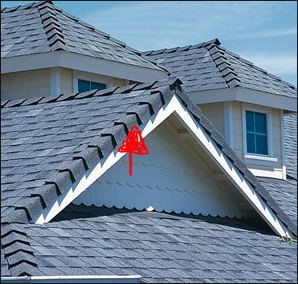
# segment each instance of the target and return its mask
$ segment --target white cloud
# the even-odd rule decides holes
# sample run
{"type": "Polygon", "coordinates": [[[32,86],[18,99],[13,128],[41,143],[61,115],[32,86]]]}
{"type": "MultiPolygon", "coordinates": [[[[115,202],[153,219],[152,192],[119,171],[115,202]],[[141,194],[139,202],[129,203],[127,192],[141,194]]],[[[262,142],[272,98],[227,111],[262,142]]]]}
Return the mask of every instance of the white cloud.
{"type": "Polygon", "coordinates": [[[295,28],[277,29],[268,30],[270,29],[254,32],[246,34],[241,34],[243,35],[238,36],[238,38],[266,38],[271,37],[290,36],[297,36],[297,27],[295,28]]]}
{"type": "MultiPolygon", "coordinates": [[[[283,4],[279,2],[256,2],[234,1],[230,2],[202,1],[138,1],[134,2],[129,2],[124,6],[117,6],[109,9],[94,11],[88,15],[84,15],[82,19],[87,22],[138,49],[143,50],[199,43],[216,37],[228,39],[238,38],[244,35],[251,36],[254,31],[258,37],[262,35],[258,31],[260,26],[272,20],[272,12],[281,9],[283,4]]],[[[267,31],[267,35],[274,36],[274,31],[267,31]]],[[[280,34],[284,31],[275,31],[275,34],[280,34]]],[[[294,33],[293,29],[286,32],[289,33],[294,33]]]]}
{"type": "Polygon", "coordinates": [[[297,54],[266,54],[258,53],[246,52],[242,52],[237,53],[242,55],[240,56],[252,62],[257,66],[262,68],[271,73],[278,76],[291,75],[296,75],[297,73],[297,54]]]}

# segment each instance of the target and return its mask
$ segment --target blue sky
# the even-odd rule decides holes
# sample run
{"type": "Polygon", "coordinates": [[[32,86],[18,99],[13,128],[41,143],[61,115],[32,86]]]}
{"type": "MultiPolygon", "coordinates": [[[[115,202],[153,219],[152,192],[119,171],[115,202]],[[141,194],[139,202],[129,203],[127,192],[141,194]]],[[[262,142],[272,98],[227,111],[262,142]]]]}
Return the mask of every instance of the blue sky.
{"type": "MultiPolygon", "coordinates": [[[[148,50],[195,44],[218,37],[224,47],[287,81],[297,86],[297,1],[291,1],[287,2],[277,1],[258,2],[240,1],[227,2],[221,1],[137,1],[53,1],[56,6],[120,40],[132,47],[141,50],[148,50]]],[[[1,1],[1,8],[30,3],[32,1],[1,1]]]]}

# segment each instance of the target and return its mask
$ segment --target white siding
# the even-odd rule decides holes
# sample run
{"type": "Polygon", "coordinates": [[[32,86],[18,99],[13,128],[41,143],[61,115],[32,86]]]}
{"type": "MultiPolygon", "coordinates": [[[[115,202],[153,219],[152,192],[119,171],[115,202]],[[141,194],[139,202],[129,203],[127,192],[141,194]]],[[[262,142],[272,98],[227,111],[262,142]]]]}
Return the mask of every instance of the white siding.
{"type": "Polygon", "coordinates": [[[30,98],[44,96],[49,96],[50,90],[50,69],[38,69],[40,70],[19,72],[5,74],[1,74],[1,100],[9,99],[12,100],[18,99],[26,97],[26,98],[30,98]]]}
{"type": "Polygon", "coordinates": [[[72,94],[73,92],[73,70],[71,69],[61,68],[60,72],[61,76],[61,80],[60,78],[61,84],[61,93],[64,94],[72,94]]]}
{"type": "Polygon", "coordinates": [[[124,207],[130,209],[135,208],[139,210],[153,208],[159,212],[163,211],[189,214],[190,213],[226,217],[242,217],[247,216],[242,205],[245,201],[242,197],[235,189],[225,185],[224,181],[217,181],[214,173],[204,161],[175,131],[166,121],[145,138],[145,143],[149,151],[149,155],[133,155],[132,172],[132,176],[129,176],[129,155],[127,154],[84,192],[73,202],[76,204],[84,204],[88,206],[92,205],[122,208],[124,207]]]}
{"type": "Polygon", "coordinates": [[[223,103],[219,102],[221,103],[213,103],[203,104],[199,104],[199,106],[204,114],[213,124],[217,130],[221,132],[224,136],[224,107],[223,103]]]}

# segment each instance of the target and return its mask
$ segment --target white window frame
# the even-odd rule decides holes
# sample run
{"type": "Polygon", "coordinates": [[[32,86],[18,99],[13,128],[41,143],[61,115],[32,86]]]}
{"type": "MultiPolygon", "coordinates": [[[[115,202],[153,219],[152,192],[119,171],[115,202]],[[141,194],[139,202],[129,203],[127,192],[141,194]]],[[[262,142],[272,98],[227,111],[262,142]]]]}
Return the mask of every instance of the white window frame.
{"type": "Polygon", "coordinates": [[[243,138],[243,148],[244,158],[249,159],[251,163],[254,163],[254,160],[257,164],[259,160],[270,162],[276,162],[277,158],[273,157],[273,146],[272,125],[272,113],[270,109],[265,109],[258,106],[253,106],[246,104],[242,104],[242,126],[243,132],[242,130],[243,138]],[[267,131],[267,141],[268,153],[267,155],[254,153],[248,153],[247,150],[246,124],[246,123],[246,111],[256,112],[260,113],[264,113],[266,115],[267,131]]]}
{"type": "Polygon", "coordinates": [[[98,83],[105,84],[107,87],[108,88],[113,86],[113,78],[111,77],[107,77],[105,76],[92,73],[82,72],[77,70],[73,70],[73,92],[76,93],[78,92],[78,81],[79,79],[83,80],[90,81],[98,83]]]}

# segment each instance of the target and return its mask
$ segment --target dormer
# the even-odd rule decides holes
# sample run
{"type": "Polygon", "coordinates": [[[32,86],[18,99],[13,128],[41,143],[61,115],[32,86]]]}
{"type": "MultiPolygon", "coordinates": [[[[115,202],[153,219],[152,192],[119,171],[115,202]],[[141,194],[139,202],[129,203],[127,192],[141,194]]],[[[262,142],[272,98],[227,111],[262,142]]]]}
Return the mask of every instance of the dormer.
{"type": "Polygon", "coordinates": [[[193,46],[145,52],[148,57],[152,58],[169,69],[173,77],[180,77],[184,83],[184,88],[190,97],[201,109],[218,130],[223,134],[226,140],[240,158],[244,160],[247,166],[254,175],[261,177],[268,177],[282,179],[286,179],[286,170],[283,134],[283,121],[284,115],[297,112],[297,89],[288,83],[258,67],[237,55],[228,51],[220,46],[219,39],[193,46]]]}
{"type": "Polygon", "coordinates": [[[126,86],[133,82],[149,82],[167,77],[168,73],[165,69],[150,60],[144,58],[141,53],[127,46],[118,40],[88,24],[81,21],[77,18],[66,13],[49,2],[39,2],[28,5],[2,9],[1,16],[1,99],[16,99],[37,97],[41,95],[46,96],[53,96],[63,94],[69,94],[96,89],[100,89],[115,86],[121,87],[126,86]],[[22,19],[25,17],[34,23],[35,28],[22,19]],[[26,33],[25,37],[19,36],[20,32],[26,33]]]}

